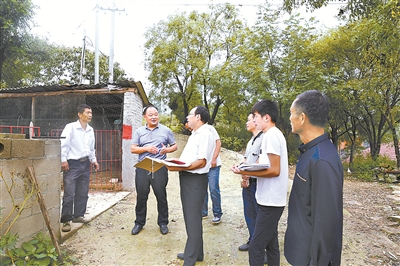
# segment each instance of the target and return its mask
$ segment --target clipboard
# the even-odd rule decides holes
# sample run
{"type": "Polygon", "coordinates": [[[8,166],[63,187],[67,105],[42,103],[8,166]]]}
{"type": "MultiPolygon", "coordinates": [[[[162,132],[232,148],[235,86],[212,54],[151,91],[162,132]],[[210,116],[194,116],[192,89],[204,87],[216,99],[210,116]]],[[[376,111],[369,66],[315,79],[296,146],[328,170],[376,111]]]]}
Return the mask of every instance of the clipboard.
{"type": "Polygon", "coordinates": [[[269,164],[265,164],[253,163],[252,164],[244,162],[239,165],[238,166],[239,169],[243,171],[257,171],[266,169],[270,167],[270,165],[269,164]]]}
{"type": "Polygon", "coordinates": [[[143,160],[134,165],[134,167],[144,169],[152,173],[158,171],[161,167],[166,166],[187,167],[191,165],[191,163],[186,163],[177,159],[167,159],[163,160],[146,156],[143,160]]]}

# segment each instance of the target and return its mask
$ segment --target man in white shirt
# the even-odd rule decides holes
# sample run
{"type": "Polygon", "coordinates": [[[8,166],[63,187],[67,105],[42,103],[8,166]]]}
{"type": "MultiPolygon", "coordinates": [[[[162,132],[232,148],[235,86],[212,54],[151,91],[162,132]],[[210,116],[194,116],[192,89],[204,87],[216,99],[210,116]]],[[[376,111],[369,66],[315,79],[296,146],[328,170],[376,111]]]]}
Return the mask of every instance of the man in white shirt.
{"type": "Polygon", "coordinates": [[[184,253],[179,253],[177,257],[185,262],[183,265],[195,265],[196,261],[203,261],[204,257],[203,240],[202,215],[202,208],[205,194],[207,189],[208,179],[207,174],[211,166],[212,155],[215,148],[215,141],[209,129],[205,125],[209,119],[209,112],[204,106],[197,106],[190,111],[187,117],[189,127],[192,128],[192,134],[189,138],[187,143],[180,157],[180,160],[192,164],[188,167],[166,167],[171,171],[179,171],[180,186],[181,190],[180,193],[184,219],[187,234],[187,238],[184,253]]]}
{"type": "MultiPolygon", "coordinates": [[[[254,231],[258,208],[258,205],[255,197],[257,185],[257,177],[251,176],[248,180],[248,176],[243,176],[242,183],[242,192],[244,215],[246,223],[249,233],[249,237],[247,242],[239,247],[239,251],[248,251],[250,241],[253,237],[254,231]]],[[[251,132],[253,137],[248,141],[244,157],[244,161],[248,163],[257,163],[259,158],[261,143],[262,145],[263,132],[257,128],[254,122],[254,116],[251,112],[248,116],[248,119],[246,123],[246,127],[247,131],[251,132]]],[[[264,259],[264,264],[267,264],[267,258],[266,253],[264,259]]]]}
{"type": "MultiPolygon", "coordinates": [[[[220,170],[222,164],[220,156],[221,144],[220,138],[218,133],[214,126],[207,124],[203,125],[208,128],[212,134],[215,141],[215,147],[212,158],[211,162],[211,166],[208,173],[208,181],[210,196],[212,203],[212,209],[214,218],[212,220],[212,224],[220,224],[222,215],[223,214],[221,204],[221,200],[220,189],[219,184],[220,170]]],[[[203,206],[202,213],[203,218],[208,218],[208,194],[206,189],[206,193],[203,206]]]]}
{"type": "Polygon", "coordinates": [[[286,141],[281,131],[275,125],[279,113],[277,105],[273,102],[269,100],[262,100],[254,105],[251,111],[254,115],[254,120],[256,127],[264,132],[259,159],[259,164],[270,164],[269,168],[257,171],[242,171],[235,165],[231,169],[234,173],[241,174],[243,179],[247,176],[256,176],[257,180],[256,199],[258,204],[258,208],[253,238],[250,240],[249,249],[249,259],[250,265],[264,265],[264,250],[267,249],[268,265],[280,265],[280,257],[278,237],[278,223],[286,204],[286,198],[288,182],[288,161],[286,141]]]}
{"type": "Polygon", "coordinates": [[[99,170],[99,165],[97,162],[95,152],[95,140],[93,128],[88,124],[92,118],[92,112],[91,107],[85,104],[80,104],[77,109],[79,119],[78,121],[67,124],[61,134],[61,165],[63,173],[63,181],[64,191],[61,216],[62,231],[67,232],[71,230],[70,221],[77,223],[85,223],[90,221],[84,217],[87,205],[89,188],[91,165],[95,171],[99,170]]]}

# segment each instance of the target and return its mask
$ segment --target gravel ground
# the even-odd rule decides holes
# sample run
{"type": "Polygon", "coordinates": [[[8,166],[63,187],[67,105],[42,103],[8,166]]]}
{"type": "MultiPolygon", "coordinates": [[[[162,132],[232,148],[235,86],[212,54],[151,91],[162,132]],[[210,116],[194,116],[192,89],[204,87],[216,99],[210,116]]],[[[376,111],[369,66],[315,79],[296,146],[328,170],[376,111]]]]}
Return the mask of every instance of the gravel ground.
{"type": "MultiPolygon", "coordinates": [[[[84,226],[62,244],[62,249],[67,251],[80,261],[79,265],[181,265],[182,261],[176,258],[177,253],[183,252],[186,236],[180,200],[178,174],[170,171],[169,182],[167,189],[170,212],[169,234],[161,236],[157,223],[156,199],[151,191],[149,199],[147,223],[144,228],[139,234],[134,236],[130,233],[134,223],[135,192],[132,193],[88,224],[84,226]]],[[[394,192],[399,187],[376,183],[367,183],[346,179],[344,187],[344,235],[342,265],[400,265],[400,237],[399,222],[388,219],[389,216],[400,216],[400,199],[394,192]]],[[[230,166],[241,161],[243,157],[238,153],[223,149],[221,154],[223,163],[220,180],[223,213],[222,222],[218,225],[213,225],[211,221],[212,217],[203,220],[205,260],[195,265],[248,265],[248,253],[238,251],[238,246],[246,242],[248,235],[243,215],[243,206],[241,197],[240,178],[229,170],[230,166]]],[[[281,251],[281,265],[289,265],[283,255],[283,239],[286,226],[287,210],[286,207],[279,225],[279,235],[281,251]]],[[[170,157],[179,157],[176,153],[170,157]]],[[[184,143],[178,149],[183,149],[184,143]]],[[[295,168],[291,167],[291,173],[295,168]]]]}

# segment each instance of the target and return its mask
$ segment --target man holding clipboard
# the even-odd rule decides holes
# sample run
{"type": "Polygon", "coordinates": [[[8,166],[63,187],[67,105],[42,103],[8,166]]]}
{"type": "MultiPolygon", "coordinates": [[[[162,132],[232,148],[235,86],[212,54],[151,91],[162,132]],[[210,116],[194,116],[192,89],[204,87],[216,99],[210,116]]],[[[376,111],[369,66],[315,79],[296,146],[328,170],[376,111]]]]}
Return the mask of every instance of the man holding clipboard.
{"type": "Polygon", "coordinates": [[[202,213],[202,208],[208,184],[208,173],[211,166],[212,157],[215,146],[215,141],[209,129],[205,125],[209,120],[209,112],[204,106],[197,106],[190,111],[187,117],[189,127],[193,129],[192,134],[189,138],[187,143],[181,155],[179,160],[191,164],[187,167],[167,166],[168,170],[173,171],[179,171],[180,189],[181,200],[187,236],[185,248],[183,253],[179,253],[177,257],[185,262],[183,265],[195,265],[196,261],[203,261],[204,257],[203,242],[202,213]]]}
{"type": "Polygon", "coordinates": [[[264,265],[264,259],[265,249],[267,250],[268,266],[280,265],[280,257],[277,226],[285,206],[288,182],[288,159],[286,141],[281,131],[275,126],[279,113],[277,105],[270,100],[263,100],[256,103],[250,112],[254,115],[254,121],[258,130],[264,131],[259,157],[259,164],[269,164],[269,167],[263,170],[255,171],[242,171],[238,166],[234,166],[230,169],[237,174],[241,174],[243,179],[248,179],[252,176],[257,176],[257,186],[255,196],[257,201],[258,207],[253,237],[251,239],[249,245],[249,261],[250,265],[264,265]]]}
{"type": "MultiPolygon", "coordinates": [[[[137,201],[135,210],[136,216],[135,224],[131,231],[132,235],[138,234],[142,229],[146,222],[148,193],[149,194],[151,185],[157,200],[158,218],[157,222],[160,228],[160,232],[164,235],[168,233],[168,208],[166,188],[168,181],[168,170],[164,166],[155,172],[136,167],[136,172],[135,185],[137,193],[137,201]]],[[[148,157],[155,158],[163,160],[166,159],[166,154],[177,150],[177,145],[172,132],[169,128],[163,125],[159,124],[159,117],[157,108],[152,105],[147,105],[143,111],[143,116],[146,121],[146,125],[139,128],[133,133],[132,138],[131,153],[135,154],[139,154],[139,162],[148,157]]]]}

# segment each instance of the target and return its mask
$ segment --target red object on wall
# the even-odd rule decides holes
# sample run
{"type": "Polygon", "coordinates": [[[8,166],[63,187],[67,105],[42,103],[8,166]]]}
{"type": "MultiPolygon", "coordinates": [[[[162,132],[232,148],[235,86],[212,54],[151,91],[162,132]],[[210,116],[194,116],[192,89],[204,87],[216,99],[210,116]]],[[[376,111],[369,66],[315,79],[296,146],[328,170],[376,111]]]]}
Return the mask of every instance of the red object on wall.
{"type": "Polygon", "coordinates": [[[127,125],[123,124],[122,133],[122,139],[129,140],[132,138],[132,127],[131,125],[127,125]]]}

